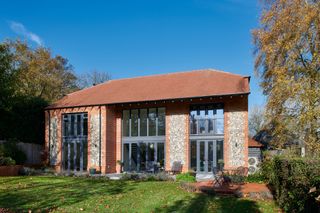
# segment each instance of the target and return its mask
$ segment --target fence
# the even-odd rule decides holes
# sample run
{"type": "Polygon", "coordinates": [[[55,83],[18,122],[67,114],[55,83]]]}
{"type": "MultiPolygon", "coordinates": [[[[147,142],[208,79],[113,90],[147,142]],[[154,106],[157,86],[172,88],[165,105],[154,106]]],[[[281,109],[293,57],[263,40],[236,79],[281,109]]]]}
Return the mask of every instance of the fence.
{"type": "MultiPolygon", "coordinates": [[[[26,143],[21,142],[17,143],[18,148],[20,149],[25,153],[27,158],[26,159],[25,164],[32,165],[42,164],[41,163],[41,153],[43,150],[43,146],[38,144],[26,143]]],[[[4,143],[7,141],[0,141],[0,143],[4,143]]]]}

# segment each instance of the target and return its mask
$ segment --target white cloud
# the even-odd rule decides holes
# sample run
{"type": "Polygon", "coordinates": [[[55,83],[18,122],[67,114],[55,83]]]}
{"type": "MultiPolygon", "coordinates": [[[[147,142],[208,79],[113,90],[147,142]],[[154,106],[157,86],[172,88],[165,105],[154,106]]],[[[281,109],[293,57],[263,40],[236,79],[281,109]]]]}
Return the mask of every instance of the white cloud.
{"type": "Polygon", "coordinates": [[[12,31],[19,35],[21,35],[34,42],[39,45],[43,45],[43,40],[36,34],[27,30],[27,28],[21,23],[13,21],[11,21],[10,20],[9,25],[12,31]]]}

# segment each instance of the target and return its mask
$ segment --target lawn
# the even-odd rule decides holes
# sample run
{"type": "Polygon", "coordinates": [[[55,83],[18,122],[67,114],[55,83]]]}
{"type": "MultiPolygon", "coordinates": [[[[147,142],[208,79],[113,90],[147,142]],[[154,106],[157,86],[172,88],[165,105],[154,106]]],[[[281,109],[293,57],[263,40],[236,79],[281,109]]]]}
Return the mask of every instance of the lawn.
{"type": "Polygon", "coordinates": [[[86,178],[45,176],[31,177],[0,177],[0,208],[8,208],[14,211],[26,210],[39,210],[44,211],[48,210],[56,212],[156,212],[275,212],[279,210],[274,203],[270,201],[256,201],[245,199],[239,199],[231,197],[219,197],[202,194],[189,193],[181,189],[178,183],[174,182],[154,182],[112,181],[86,178]]]}

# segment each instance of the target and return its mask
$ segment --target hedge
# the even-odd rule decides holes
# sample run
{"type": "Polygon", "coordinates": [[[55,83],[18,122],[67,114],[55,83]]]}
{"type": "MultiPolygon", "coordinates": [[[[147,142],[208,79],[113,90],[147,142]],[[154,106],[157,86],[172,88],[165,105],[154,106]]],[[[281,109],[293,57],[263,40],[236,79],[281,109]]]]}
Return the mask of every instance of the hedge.
{"type": "Polygon", "coordinates": [[[320,197],[320,159],[296,158],[290,158],[282,156],[277,156],[262,163],[262,173],[266,179],[273,191],[277,202],[282,209],[286,212],[320,212],[320,202],[318,201],[320,197]]]}

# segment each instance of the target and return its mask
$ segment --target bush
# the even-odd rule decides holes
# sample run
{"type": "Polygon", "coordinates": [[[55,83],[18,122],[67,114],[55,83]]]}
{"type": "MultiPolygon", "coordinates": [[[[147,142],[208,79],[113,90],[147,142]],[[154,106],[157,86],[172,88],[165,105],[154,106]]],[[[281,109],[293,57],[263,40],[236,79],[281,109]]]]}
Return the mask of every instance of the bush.
{"type": "Polygon", "coordinates": [[[257,172],[253,174],[249,174],[246,178],[245,176],[245,181],[251,183],[261,183],[265,181],[265,179],[261,172],[257,172]]]}
{"type": "Polygon", "coordinates": [[[177,175],[176,176],[176,181],[183,182],[195,182],[196,180],[196,179],[192,174],[188,173],[182,173],[177,175]]]}
{"type": "Polygon", "coordinates": [[[262,163],[262,174],[272,188],[276,199],[280,207],[284,209],[287,212],[319,212],[320,206],[319,202],[314,199],[320,195],[320,159],[296,158],[291,158],[283,156],[277,156],[262,163]]]}
{"type": "Polygon", "coordinates": [[[14,160],[10,157],[6,157],[0,156],[0,166],[6,166],[15,165],[15,160],[14,160]]]}
{"type": "Polygon", "coordinates": [[[125,180],[142,181],[169,181],[173,179],[164,172],[160,172],[158,173],[153,174],[141,173],[124,173],[121,178],[121,180],[125,180]]]}
{"type": "Polygon", "coordinates": [[[3,157],[8,157],[12,158],[15,162],[15,163],[19,165],[24,163],[26,159],[26,156],[24,152],[17,147],[17,141],[13,140],[10,140],[4,143],[0,144],[0,156],[3,157]]]}
{"type": "Polygon", "coordinates": [[[227,179],[232,183],[240,184],[245,182],[245,177],[241,175],[226,175],[225,178],[227,179]]]}

